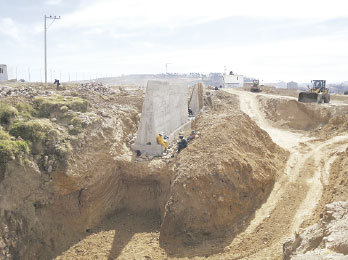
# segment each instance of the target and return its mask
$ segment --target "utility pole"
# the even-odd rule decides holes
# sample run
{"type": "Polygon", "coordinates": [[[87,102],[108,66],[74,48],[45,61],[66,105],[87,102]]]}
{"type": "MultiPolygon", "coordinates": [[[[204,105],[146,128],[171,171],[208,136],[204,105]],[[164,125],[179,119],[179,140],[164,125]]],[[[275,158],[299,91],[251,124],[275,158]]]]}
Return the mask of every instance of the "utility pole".
{"type": "Polygon", "coordinates": [[[167,63],[166,62],[165,67],[166,74],[168,74],[168,65],[173,64],[171,63],[167,63]]]}
{"type": "Polygon", "coordinates": [[[48,28],[52,25],[54,21],[62,18],[59,16],[46,16],[45,14],[44,19],[44,55],[45,73],[45,83],[47,83],[47,32],[48,28]],[[47,28],[47,19],[51,19],[52,21],[52,22],[47,28]]]}

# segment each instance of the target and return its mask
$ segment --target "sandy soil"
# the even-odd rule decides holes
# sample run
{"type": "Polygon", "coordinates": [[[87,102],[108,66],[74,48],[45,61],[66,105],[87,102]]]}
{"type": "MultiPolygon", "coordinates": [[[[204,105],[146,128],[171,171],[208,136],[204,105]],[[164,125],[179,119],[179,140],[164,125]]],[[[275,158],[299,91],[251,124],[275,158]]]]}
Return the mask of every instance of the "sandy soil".
{"type": "MultiPolygon", "coordinates": [[[[227,90],[239,97],[241,110],[247,114],[264,130],[268,132],[274,142],[289,151],[290,155],[284,175],[280,175],[268,199],[256,213],[254,219],[245,227],[244,231],[235,237],[231,243],[218,253],[208,254],[203,257],[193,257],[189,259],[282,259],[282,245],[286,238],[298,230],[305,220],[310,219],[325,196],[330,196],[326,186],[330,184],[330,176],[331,166],[339,167],[334,163],[338,155],[348,148],[348,134],[341,134],[326,140],[313,137],[310,132],[285,130],[274,127],[270,121],[265,119],[265,115],[257,100],[257,94],[235,90],[227,90]]],[[[159,220],[153,216],[141,216],[121,214],[105,220],[102,225],[94,230],[89,230],[88,236],[55,259],[188,259],[187,257],[177,258],[170,255],[159,245],[159,231],[160,227],[159,220]]],[[[276,98],[295,99],[291,97],[283,97],[261,94],[266,98],[276,98]]],[[[216,252],[212,243],[206,245],[212,248],[211,252],[216,252]]],[[[340,106],[341,102],[334,103],[329,106],[340,106]]]]}

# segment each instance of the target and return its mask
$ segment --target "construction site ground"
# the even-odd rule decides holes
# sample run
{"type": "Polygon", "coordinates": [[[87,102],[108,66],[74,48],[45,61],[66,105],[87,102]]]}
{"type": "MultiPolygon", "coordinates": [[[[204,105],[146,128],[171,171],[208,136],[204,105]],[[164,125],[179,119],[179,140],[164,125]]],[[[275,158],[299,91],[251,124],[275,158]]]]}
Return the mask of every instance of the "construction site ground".
{"type": "Polygon", "coordinates": [[[283,174],[278,176],[271,192],[265,203],[256,211],[252,220],[228,244],[221,247],[221,241],[210,242],[205,245],[204,255],[192,248],[181,248],[180,254],[172,254],[159,245],[161,220],[158,216],[148,215],[141,215],[125,212],[105,218],[99,225],[91,230],[87,235],[55,259],[59,260],[68,259],[167,259],[282,259],[282,246],[285,240],[300,229],[318,221],[326,204],[336,200],[348,200],[347,167],[347,159],[348,138],[347,119],[343,115],[348,113],[348,98],[341,96],[332,96],[331,103],[322,105],[316,104],[302,105],[297,103],[297,95],[296,91],[281,92],[270,89],[259,93],[252,93],[246,90],[228,89],[224,90],[238,98],[240,103],[240,110],[245,113],[262,129],[266,131],[274,142],[282,148],[290,152],[283,174]],[[342,114],[342,120],[332,119],[336,112],[342,114]],[[305,120],[312,120],[310,125],[305,120]]]}

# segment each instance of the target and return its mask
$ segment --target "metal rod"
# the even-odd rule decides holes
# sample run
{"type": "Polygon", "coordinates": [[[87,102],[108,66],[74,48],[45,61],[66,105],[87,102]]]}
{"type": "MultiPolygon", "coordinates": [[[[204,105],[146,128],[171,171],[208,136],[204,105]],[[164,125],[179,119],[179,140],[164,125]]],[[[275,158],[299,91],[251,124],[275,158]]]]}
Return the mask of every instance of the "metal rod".
{"type": "Polygon", "coordinates": [[[44,19],[44,57],[45,73],[45,83],[47,83],[47,45],[46,41],[47,41],[46,35],[47,33],[46,18],[47,18],[45,14],[44,19]]]}
{"type": "Polygon", "coordinates": [[[47,83],[47,28],[48,30],[47,23],[47,19],[51,19],[53,20],[51,24],[48,26],[51,26],[53,22],[57,19],[61,19],[61,17],[59,16],[46,16],[45,14],[44,19],[44,56],[45,74],[45,83],[47,83]]]}

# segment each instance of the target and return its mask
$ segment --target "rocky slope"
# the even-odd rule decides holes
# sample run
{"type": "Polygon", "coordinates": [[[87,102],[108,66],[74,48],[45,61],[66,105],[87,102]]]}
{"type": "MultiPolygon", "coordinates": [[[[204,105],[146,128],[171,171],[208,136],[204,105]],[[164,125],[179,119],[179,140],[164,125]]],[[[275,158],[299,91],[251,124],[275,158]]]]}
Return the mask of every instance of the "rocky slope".
{"type": "Polygon", "coordinates": [[[285,259],[348,259],[348,228],[348,180],[348,148],[346,150],[337,154],[337,158],[332,164],[328,182],[324,187],[323,195],[311,218],[306,222],[304,228],[287,241],[283,246],[284,250],[283,254],[285,259]]]}
{"type": "Polygon", "coordinates": [[[294,238],[289,239],[283,246],[283,256],[285,260],[290,259],[296,260],[313,259],[348,259],[348,201],[339,201],[341,202],[336,202],[326,205],[325,212],[321,221],[295,234],[294,238]]]}

